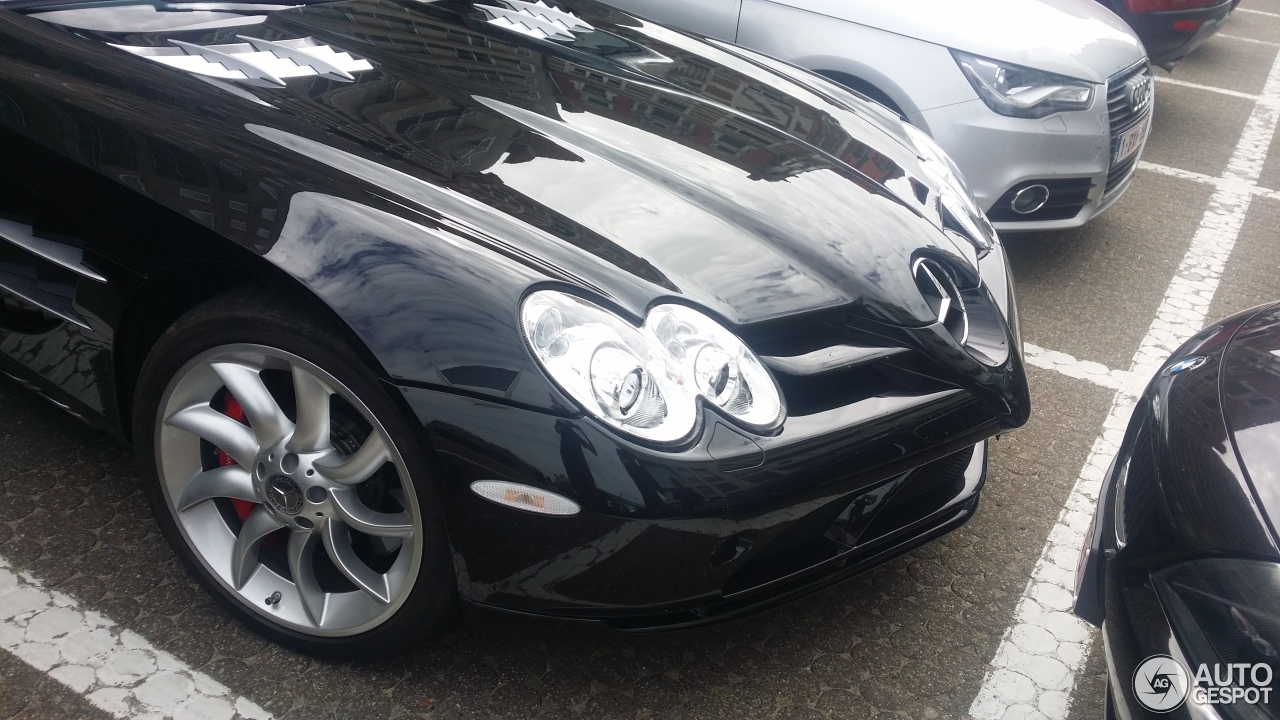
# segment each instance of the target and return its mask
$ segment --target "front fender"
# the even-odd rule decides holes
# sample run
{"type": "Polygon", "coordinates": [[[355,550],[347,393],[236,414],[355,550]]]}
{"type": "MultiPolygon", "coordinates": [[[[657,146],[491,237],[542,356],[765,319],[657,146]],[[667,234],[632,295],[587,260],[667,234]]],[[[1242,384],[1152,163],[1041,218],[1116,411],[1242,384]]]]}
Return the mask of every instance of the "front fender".
{"type": "Polygon", "coordinates": [[[264,257],[292,277],[331,308],[365,344],[394,382],[450,388],[557,412],[573,412],[574,405],[546,380],[527,350],[517,325],[520,298],[529,284],[547,279],[534,269],[439,228],[418,223],[359,202],[317,192],[301,192],[292,196],[280,237],[264,257]]]}
{"type": "Polygon", "coordinates": [[[973,99],[975,95],[947,48],[908,37],[763,0],[746,0],[739,26],[738,44],[787,61],[813,71],[839,72],[857,77],[879,88],[906,114],[973,99]],[[883,58],[896,58],[901,62],[885,63],[883,58]]]}
{"type": "Polygon", "coordinates": [[[1238,329],[1253,313],[1243,313],[1215,323],[1185,343],[1161,367],[1147,387],[1135,425],[1126,441],[1126,452],[1133,455],[1125,479],[1115,489],[1124,511],[1115,526],[1122,531],[1125,546],[1117,556],[1121,562],[1145,568],[1158,568],[1179,558],[1215,553],[1276,557],[1278,548],[1268,532],[1266,519],[1233,448],[1221,408],[1222,358],[1238,329]],[[1184,370],[1180,365],[1189,361],[1191,365],[1184,370]]]}

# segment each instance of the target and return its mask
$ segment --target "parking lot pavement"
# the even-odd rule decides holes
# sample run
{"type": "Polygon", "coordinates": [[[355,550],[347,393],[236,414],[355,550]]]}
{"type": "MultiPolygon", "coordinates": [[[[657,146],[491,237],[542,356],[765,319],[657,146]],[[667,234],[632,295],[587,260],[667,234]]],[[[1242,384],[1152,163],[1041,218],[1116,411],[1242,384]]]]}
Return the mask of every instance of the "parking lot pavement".
{"type": "Polygon", "coordinates": [[[1014,269],[1025,341],[1112,368],[1126,369],[1164,295],[1169,280],[1187,249],[1214,188],[1210,186],[1151,173],[1140,173],[1114,211],[1077,230],[1009,237],[1005,245],[1014,269]]]}
{"type": "Polygon", "coordinates": [[[1245,11],[1232,19],[1230,23],[1231,27],[1226,31],[1233,35],[1273,43],[1280,32],[1280,10],[1277,10],[1273,2],[1264,3],[1252,2],[1242,4],[1239,9],[1245,11]]]}
{"type": "MultiPolygon", "coordinates": [[[[1157,77],[1254,95],[1262,91],[1271,65],[1280,46],[1261,42],[1220,41],[1204,44],[1196,50],[1191,60],[1178,65],[1172,73],[1157,68],[1157,77]]],[[[1161,85],[1157,90],[1159,95],[1169,88],[1161,85]]],[[[1167,126],[1160,128],[1166,131],[1173,129],[1167,126]]]]}
{"type": "Polygon", "coordinates": [[[1215,297],[1211,317],[1222,317],[1256,305],[1258,297],[1276,293],[1278,286],[1276,275],[1277,269],[1276,247],[1277,243],[1277,230],[1280,226],[1280,198],[1262,198],[1254,201],[1234,253],[1235,260],[1224,273],[1223,285],[1215,297]]]}
{"type": "MultiPolygon", "coordinates": [[[[1177,80],[1177,69],[1172,76],[1157,71],[1156,98],[1153,129],[1141,159],[1147,162],[1217,177],[1224,172],[1233,149],[1254,106],[1251,99],[1158,80],[1163,79],[1177,80]]],[[[1250,48],[1254,45],[1231,40],[1232,44],[1250,48]]],[[[1196,58],[1194,54],[1185,61],[1189,63],[1196,58]]]]}
{"type": "Polygon", "coordinates": [[[1274,14],[1280,14],[1280,0],[1244,0],[1239,7],[1248,10],[1267,12],[1274,14]]]}
{"type": "Polygon", "coordinates": [[[47,720],[109,719],[109,714],[91,706],[74,690],[47,676],[13,655],[6,652],[0,656],[0,717],[40,718],[47,720]]]}
{"type": "MultiPolygon", "coordinates": [[[[1079,625],[1055,627],[1056,666],[1037,659],[1011,680],[989,664],[1029,642],[1024,614],[1030,592],[1050,610],[1067,602],[1059,586],[1029,584],[1074,563],[1070,550],[1045,546],[1065,504],[1081,502],[1080,481],[1117,418],[1116,393],[1169,297],[1169,286],[1189,252],[1204,244],[1204,217],[1257,103],[1246,96],[1262,92],[1280,49],[1280,16],[1280,0],[1245,0],[1224,31],[1157,86],[1157,115],[1152,140],[1131,190],[1106,216],[1078,231],[1005,239],[1020,289],[1024,334],[1035,359],[1030,374],[1035,412],[1027,427],[992,443],[991,468],[982,507],[970,525],[895,562],[777,611],[716,628],[661,636],[621,636],[587,625],[546,622],[489,613],[471,613],[461,629],[406,656],[377,665],[327,664],[283,650],[239,626],[183,573],[149,518],[128,450],[4,379],[0,387],[0,595],[0,671],[0,717],[102,717],[140,701],[178,715],[303,717],[860,718],[1101,717],[1102,669],[1096,635],[1079,625]],[[45,614],[15,617],[14,587],[45,614]],[[998,713],[973,701],[985,691],[1004,703],[998,713]]],[[[1253,192],[1207,312],[1211,318],[1275,298],[1280,257],[1280,193],[1253,192]]],[[[1261,171],[1261,187],[1276,189],[1280,162],[1273,156],[1261,171]]]]}

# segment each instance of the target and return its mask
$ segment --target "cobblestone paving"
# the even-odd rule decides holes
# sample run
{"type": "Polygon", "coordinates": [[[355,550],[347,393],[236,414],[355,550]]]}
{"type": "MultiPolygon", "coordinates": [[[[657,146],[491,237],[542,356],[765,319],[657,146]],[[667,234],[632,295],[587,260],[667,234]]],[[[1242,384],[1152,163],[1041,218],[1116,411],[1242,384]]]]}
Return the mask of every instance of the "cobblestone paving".
{"type": "Polygon", "coordinates": [[[110,716],[87,705],[78,693],[10,654],[3,652],[0,656],[0,687],[5,689],[0,695],[0,717],[49,720],[105,720],[110,716]]]}
{"type": "Polygon", "coordinates": [[[50,592],[36,579],[3,566],[0,561],[0,646],[32,667],[83,696],[95,706],[117,716],[145,714],[178,717],[228,717],[236,713],[249,720],[266,720],[268,713],[206,675],[195,672],[168,653],[155,649],[146,639],[129,630],[122,630],[110,619],[96,611],[85,611],[74,597],[61,592],[50,592]]]}

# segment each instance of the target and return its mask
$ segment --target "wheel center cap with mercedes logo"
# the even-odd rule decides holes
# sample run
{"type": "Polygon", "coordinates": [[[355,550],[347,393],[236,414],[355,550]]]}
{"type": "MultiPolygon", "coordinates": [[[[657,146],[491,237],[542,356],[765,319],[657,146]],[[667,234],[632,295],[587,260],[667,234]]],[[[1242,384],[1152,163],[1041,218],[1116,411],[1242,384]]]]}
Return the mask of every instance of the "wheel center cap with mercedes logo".
{"type": "Polygon", "coordinates": [[[303,503],[303,497],[301,489],[292,479],[282,476],[276,476],[269,481],[266,490],[266,498],[270,505],[279,512],[286,515],[296,515],[301,511],[303,503]]]}

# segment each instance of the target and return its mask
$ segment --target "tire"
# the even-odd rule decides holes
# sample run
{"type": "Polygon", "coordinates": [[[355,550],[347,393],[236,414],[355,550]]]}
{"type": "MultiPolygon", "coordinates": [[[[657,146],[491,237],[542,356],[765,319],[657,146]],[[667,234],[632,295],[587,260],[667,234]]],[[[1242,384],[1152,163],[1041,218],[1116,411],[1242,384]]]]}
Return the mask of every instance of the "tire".
{"type": "Polygon", "coordinates": [[[142,367],[133,406],[133,438],[146,494],[165,537],[191,573],[230,611],[266,637],[303,652],[339,660],[383,659],[440,633],[457,615],[456,581],[439,499],[420,437],[372,371],[334,330],[297,297],[256,284],[210,300],[182,316],[156,342],[142,367]]]}

